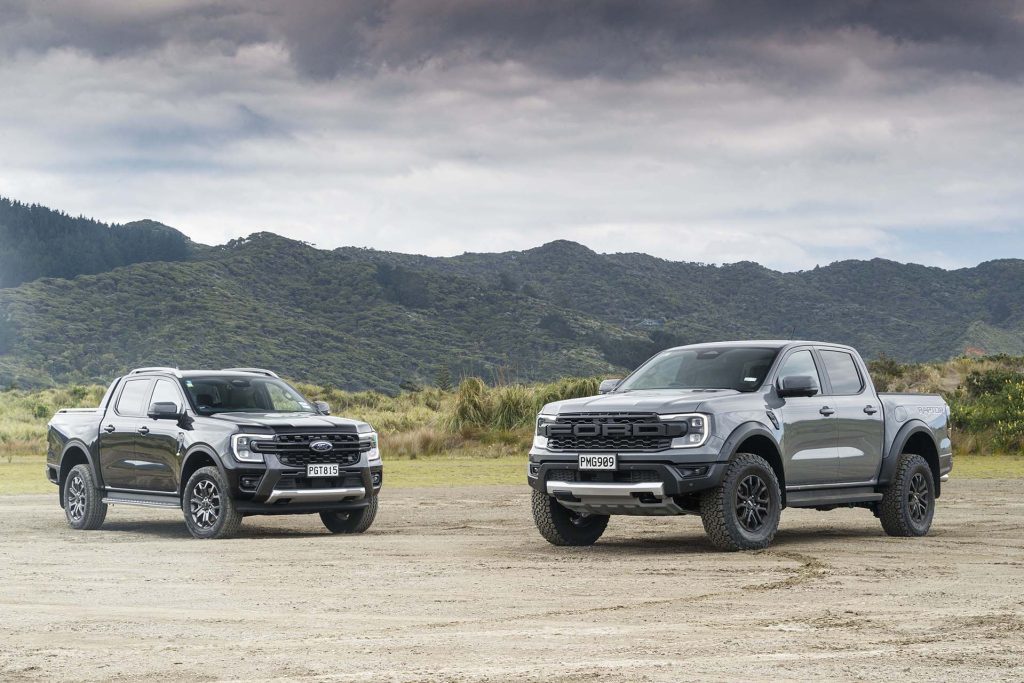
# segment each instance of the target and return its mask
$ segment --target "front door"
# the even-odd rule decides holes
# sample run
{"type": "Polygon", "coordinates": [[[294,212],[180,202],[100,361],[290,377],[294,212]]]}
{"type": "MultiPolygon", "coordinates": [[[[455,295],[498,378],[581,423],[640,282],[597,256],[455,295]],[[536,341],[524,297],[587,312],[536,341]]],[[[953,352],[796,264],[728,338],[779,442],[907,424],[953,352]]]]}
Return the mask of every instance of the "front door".
{"type": "MultiPolygon", "coordinates": [[[[154,419],[146,417],[141,423],[136,440],[136,459],[139,464],[136,476],[138,488],[144,490],[173,493],[178,491],[178,474],[180,470],[180,459],[179,446],[182,429],[176,420],[164,419],[154,419]]],[[[175,383],[167,379],[157,379],[148,407],[157,402],[174,403],[180,411],[185,403],[175,383]]],[[[147,413],[151,412],[147,406],[147,413]]]]}
{"type": "Polygon", "coordinates": [[[810,376],[817,382],[820,394],[808,397],[785,397],[784,403],[778,411],[784,424],[782,447],[787,488],[797,486],[810,486],[835,482],[839,465],[836,443],[837,433],[836,423],[828,397],[820,395],[821,379],[814,357],[809,349],[798,349],[791,352],[783,362],[777,378],[778,385],[786,376],[810,376]]]}
{"type": "Polygon", "coordinates": [[[110,404],[100,425],[99,442],[99,458],[102,477],[105,487],[132,489],[138,488],[138,472],[140,463],[136,454],[136,438],[143,423],[145,401],[148,397],[152,383],[150,378],[126,379],[122,384],[116,397],[110,404]]]}
{"type": "Polygon", "coordinates": [[[839,481],[845,483],[859,483],[872,481],[877,477],[881,465],[884,436],[884,428],[880,404],[851,354],[844,351],[819,348],[818,352],[829,380],[832,395],[828,397],[836,410],[837,436],[837,447],[839,459],[839,481]]]}

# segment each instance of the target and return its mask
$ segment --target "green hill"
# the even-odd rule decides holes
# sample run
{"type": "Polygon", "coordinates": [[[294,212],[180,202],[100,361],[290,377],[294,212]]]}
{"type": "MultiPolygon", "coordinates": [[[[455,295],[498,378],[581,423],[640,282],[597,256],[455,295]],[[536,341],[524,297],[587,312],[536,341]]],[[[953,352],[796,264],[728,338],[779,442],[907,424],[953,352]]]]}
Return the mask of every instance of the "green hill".
{"type": "MultiPolygon", "coordinates": [[[[845,261],[803,272],[780,273],[749,262],[721,266],[669,261],[643,254],[599,254],[572,242],[558,241],[527,251],[435,258],[353,248],[326,251],[264,232],[218,247],[199,247],[188,242],[171,260],[122,266],[91,259],[89,268],[104,271],[68,279],[42,278],[0,291],[0,387],[101,381],[131,366],[155,364],[216,367],[261,364],[297,378],[345,388],[395,390],[402,384],[431,384],[444,367],[451,376],[478,375],[491,380],[548,380],[561,376],[617,373],[636,365],[658,349],[677,344],[731,338],[816,338],[855,344],[868,358],[884,354],[902,361],[936,360],[967,354],[1024,353],[1024,260],[1002,260],[953,271],[881,260],[845,261]]],[[[10,253],[10,243],[0,240],[0,250],[10,253]]]]}
{"type": "Polygon", "coordinates": [[[109,225],[81,217],[76,218],[38,205],[28,205],[0,197],[0,287],[10,287],[42,277],[72,278],[78,275],[103,272],[119,266],[148,261],[178,261],[190,258],[197,247],[182,232],[153,221],[140,221],[123,225],[109,225]]]}

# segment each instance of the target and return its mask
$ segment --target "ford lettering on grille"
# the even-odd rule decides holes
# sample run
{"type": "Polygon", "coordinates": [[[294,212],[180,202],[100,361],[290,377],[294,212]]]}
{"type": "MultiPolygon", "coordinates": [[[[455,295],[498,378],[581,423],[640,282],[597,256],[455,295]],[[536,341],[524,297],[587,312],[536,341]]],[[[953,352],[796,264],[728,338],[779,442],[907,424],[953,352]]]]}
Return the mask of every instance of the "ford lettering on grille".
{"type": "Polygon", "coordinates": [[[314,441],[309,444],[309,448],[314,451],[320,453],[324,453],[333,450],[333,445],[330,441],[321,440],[317,441],[314,441]]]}
{"type": "Polygon", "coordinates": [[[684,431],[683,425],[667,423],[596,423],[585,422],[576,424],[559,423],[543,425],[542,429],[543,435],[550,437],[567,436],[590,437],[665,437],[681,435],[684,431]]]}

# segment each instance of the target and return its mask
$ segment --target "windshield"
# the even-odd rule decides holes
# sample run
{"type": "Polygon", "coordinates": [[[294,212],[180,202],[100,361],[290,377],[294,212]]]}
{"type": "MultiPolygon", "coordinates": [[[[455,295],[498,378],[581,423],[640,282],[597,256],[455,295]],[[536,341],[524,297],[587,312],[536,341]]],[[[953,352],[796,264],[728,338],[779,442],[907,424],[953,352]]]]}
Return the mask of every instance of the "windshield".
{"type": "Polygon", "coordinates": [[[617,388],[615,392],[626,391],[662,389],[693,389],[702,388],[729,389],[746,392],[753,391],[760,387],[768,373],[779,349],[743,347],[690,347],[665,351],[653,357],[638,369],[617,388]]]}
{"type": "Polygon", "coordinates": [[[285,382],[272,378],[240,376],[212,376],[208,377],[193,377],[182,380],[182,384],[198,413],[207,415],[225,412],[277,412],[281,413],[302,412],[315,412],[310,402],[285,382]]]}

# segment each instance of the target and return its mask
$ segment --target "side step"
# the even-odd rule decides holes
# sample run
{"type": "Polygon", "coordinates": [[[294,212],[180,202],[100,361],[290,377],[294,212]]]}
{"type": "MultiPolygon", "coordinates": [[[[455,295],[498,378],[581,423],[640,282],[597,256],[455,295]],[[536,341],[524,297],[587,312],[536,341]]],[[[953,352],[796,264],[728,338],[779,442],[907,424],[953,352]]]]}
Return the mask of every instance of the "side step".
{"type": "Polygon", "coordinates": [[[787,491],[786,498],[786,507],[820,507],[834,505],[844,505],[850,503],[874,502],[882,500],[883,494],[875,492],[872,487],[857,487],[854,488],[787,491]]]}
{"type": "Polygon", "coordinates": [[[112,504],[129,505],[168,509],[181,509],[181,503],[177,496],[159,495],[151,494],[108,491],[102,501],[105,504],[111,505],[112,504]]]}

